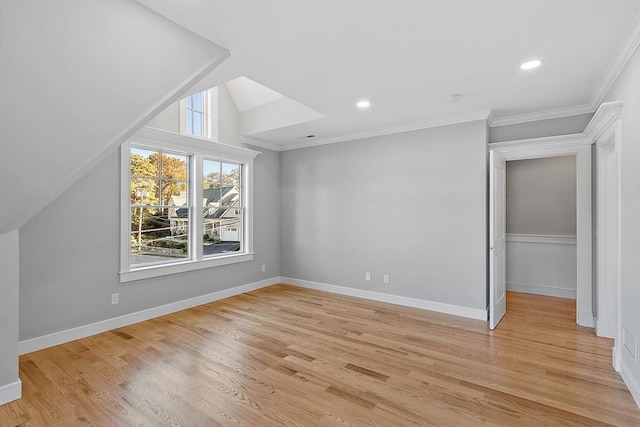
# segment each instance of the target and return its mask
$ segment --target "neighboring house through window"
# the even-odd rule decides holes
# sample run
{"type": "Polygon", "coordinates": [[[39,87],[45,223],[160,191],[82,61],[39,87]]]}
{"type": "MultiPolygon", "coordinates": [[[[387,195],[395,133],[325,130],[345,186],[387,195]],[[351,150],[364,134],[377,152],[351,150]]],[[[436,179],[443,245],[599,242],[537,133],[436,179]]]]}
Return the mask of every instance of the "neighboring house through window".
{"type": "Polygon", "coordinates": [[[249,260],[253,259],[252,246],[252,166],[256,151],[149,128],[144,128],[122,146],[122,205],[126,208],[122,210],[121,282],[249,260]]]}

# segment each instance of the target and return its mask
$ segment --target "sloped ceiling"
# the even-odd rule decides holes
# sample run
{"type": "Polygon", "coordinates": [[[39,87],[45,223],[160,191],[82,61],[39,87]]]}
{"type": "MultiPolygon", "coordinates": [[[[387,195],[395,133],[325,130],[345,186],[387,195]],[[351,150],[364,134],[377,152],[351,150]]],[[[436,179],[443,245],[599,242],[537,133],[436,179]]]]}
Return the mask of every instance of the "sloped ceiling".
{"type": "MultiPolygon", "coordinates": [[[[208,74],[229,55],[227,50],[186,30],[134,1],[0,1],[0,234],[19,228],[156,114],[178,99],[183,92],[208,74]]],[[[87,195],[87,203],[95,202],[96,206],[87,206],[89,211],[100,204],[100,194],[87,195]]]]}
{"type": "Polygon", "coordinates": [[[240,76],[224,84],[230,93],[239,112],[243,112],[247,110],[262,106],[285,98],[285,96],[279,93],[243,76],[240,76]]]}

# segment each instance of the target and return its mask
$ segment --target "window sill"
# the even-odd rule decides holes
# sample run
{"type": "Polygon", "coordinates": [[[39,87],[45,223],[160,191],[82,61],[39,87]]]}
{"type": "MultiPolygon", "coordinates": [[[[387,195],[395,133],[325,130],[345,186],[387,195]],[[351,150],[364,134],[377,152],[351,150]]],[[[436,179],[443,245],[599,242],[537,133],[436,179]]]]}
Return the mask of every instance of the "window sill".
{"type": "Polygon", "coordinates": [[[120,283],[128,282],[163,276],[202,269],[244,262],[251,261],[254,259],[254,252],[249,253],[234,254],[196,261],[192,260],[164,265],[156,265],[147,267],[143,267],[128,271],[120,272],[120,283]]]}

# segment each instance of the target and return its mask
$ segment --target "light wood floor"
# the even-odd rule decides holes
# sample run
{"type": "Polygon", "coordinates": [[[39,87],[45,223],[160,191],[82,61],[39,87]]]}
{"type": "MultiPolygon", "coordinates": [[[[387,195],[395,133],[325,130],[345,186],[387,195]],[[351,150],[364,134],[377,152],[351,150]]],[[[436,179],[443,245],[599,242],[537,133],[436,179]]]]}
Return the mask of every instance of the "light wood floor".
{"type": "Polygon", "coordinates": [[[420,425],[474,426],[485,425],[522,426],[560,425],[565,426],[640,425],[640,412],[619,376],[611,369],[611,340],[596,338],[591,330],[575,326],[575,301],[513,293],[508,294],[508,314],[494,333],[483,322],[282,285],[271,287],[22,356],[20,362],[24,398],[0,407],[1,426],[117,426],[121,425],[172,426],[305,426],[330,425],[379,426],[420,425]]]}

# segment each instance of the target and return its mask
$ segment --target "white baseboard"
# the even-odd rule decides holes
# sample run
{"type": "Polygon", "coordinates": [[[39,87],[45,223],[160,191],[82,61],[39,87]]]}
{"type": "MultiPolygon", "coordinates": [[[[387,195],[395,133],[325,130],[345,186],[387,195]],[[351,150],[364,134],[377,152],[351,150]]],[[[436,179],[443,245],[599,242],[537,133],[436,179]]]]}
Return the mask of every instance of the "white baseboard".
{"type": "Polygon", "coordinates": [[[367,299],[428,310],[443,313],[474,319],[485,321],[487,320],[487,311],[480,309],[476,309],[460,306],[437,302],[370,291],[315,282],[287,277],[281,277],[281,282],[284,283],[301,287],[367,299]]]}
{"type": "Polygon", "coordinates": [[[19,354],[24,354],[61,344],[89,336],[136,323],[208,303],[280,283],[280,277],[272,278],[215,292],[200,296],[183,300],[98,322],[26,340],[19,342],[19,354]]]}
{"type": "Polygon", "coordinates": [[[0,387],[0,405],[2,405],[21,398],[22,392],[22,382],[18,379],[17,381],[10,383],[0,387]]]}
{"type": "Polygon", "coordinates": [[[577,321],[578,325],[585,327],[594,328],[595,328],[595,319],[593,315],[592,311],[588,310],[586,311],[578,311],[577,315],[578,317],[577,321]]]}
{"type": "Polygon", "coordinates": [[[620,366],[620,374],[622,378],[627,386],[631,394],[640,409],[640,386],[635,380],[631,374],[630,370],[626,366],[622,360],[620,366]]]}
{"type": "Polygon", "coordinates": [[[509,281],[507,283],[507,290],[526,293],[565,298],[576,299],[576,289],[571,289],[539,285],[527,284],[509,281]]]}
{"type": "Polygon", "coordinates": [[[612,349],[612,364],[615,371],[619,373],[620,371],[620,359],[621,361],[620,353],[615,345],[612,349]]]}

